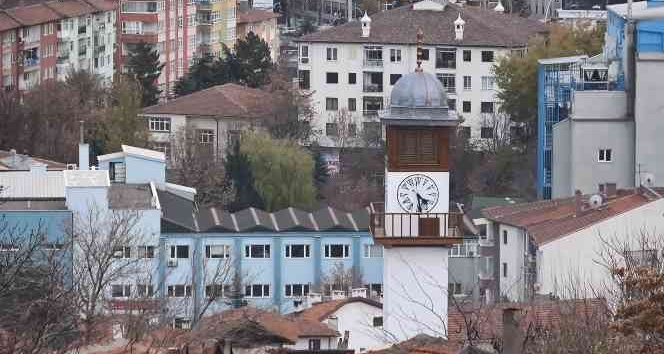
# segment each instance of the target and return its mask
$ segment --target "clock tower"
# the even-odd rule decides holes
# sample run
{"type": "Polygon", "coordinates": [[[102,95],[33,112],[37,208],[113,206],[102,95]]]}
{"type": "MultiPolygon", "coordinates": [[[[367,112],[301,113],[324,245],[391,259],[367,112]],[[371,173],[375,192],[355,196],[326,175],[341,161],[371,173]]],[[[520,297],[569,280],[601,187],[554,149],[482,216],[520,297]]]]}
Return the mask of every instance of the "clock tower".
{"type": "MultiPolygon", "coordinates": [[[[421,68],[421,45],[418,45],[418,64],[415,71],[400,78],[392,90],[389,108],[380,114],[381,122],[385,125],[387,153],[385,185],[385,200],[383,208],[375,208],[371,218],[371,228],[375,242],[384,245],[383,305],[384,329],[390,338],[401,341],[423,333],[439,337],[447,337],[448,261],[449,247],[461,241],[461,215],[449,212],[449,140],[459,122],[457,117],[449,115],[445,89],[433,74],[424,72],[421,68]]],[[[423,34],[418,30],[418,44],[421,44],[423,34]]]]}

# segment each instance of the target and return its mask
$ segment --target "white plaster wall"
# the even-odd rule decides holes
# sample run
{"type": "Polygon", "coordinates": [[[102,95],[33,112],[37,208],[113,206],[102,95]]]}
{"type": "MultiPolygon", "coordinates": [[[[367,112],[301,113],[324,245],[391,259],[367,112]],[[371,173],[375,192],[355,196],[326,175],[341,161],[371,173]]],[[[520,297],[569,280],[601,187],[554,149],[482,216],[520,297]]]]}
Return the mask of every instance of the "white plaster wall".
{"type": "Polygon", "coordinates": [[[500,291],[502,296],[506,296],[513,301],[519,301],[523,300],[524,279],[524,258],[526,245],[524,239],[524,232],[519,228],[503,224],[499,225],[499,234],[493,240],[500,243],[500,260],[499,264],[500,286],[500,291]],[[503,272],[503,263],[507,263],[507,277],[503,272]],[[507,244],[504,243],[504,232],[507,231],[507,244]]]}
{"type": "MultiPolygon", "coordinates": [[[[352,302],[343,306],[333,314],[338,319],[338,325],[337,329],[343,337],[345,331],[349,331],[349,349],[353,349],[356,352],[383,347],[389,342],[384,332],[382,327],[373,327],[373,318],[383,316],[383,309],[361,302],[352,302]]],[[[324,323],[330,324],[330,319],[325,319],[324,323]]]]}
{"type": "Polygon", "coordinates": [[[309,339],[320,339],[321,346],[321,350],[325,350],[336,349],[338,342],[339,337],[300,337],[294,345],[286,345],[285,347],[289,349],[296,350],[309,350],[309,339]]]}
{"type": "Polygon", "coordinates": [[[386,334],[391,341],[402,341],[410,338],[418,334],[426,334],[446,337],[448,300],[447,288],[448,280],[448,248],[442,247],[396,247],[384,249],[384,266],[383,283],[385,287],[383,302],[384,329],[386,334]]]}
{"type": "MultiPolygon", "coordinates": [[[[390,74],[406,74],[414,71],[416,64],[416,45],[383,45],[383,68],[369,68],[364,66],[364,44],[336,43],[299,43],[309,46],[309,63],[298,62],[298,70],[310,70],[310,81],[313,107],[317,113],[312,123],[313,128],[320,130],[325,136],[325,123],[331,122],[336,112],[325,111],[325,97],[337,97],[340,110],[348,107],[348,98],[356,98],[357,110],[355,115],[359,121],[370,121],[362,116],[362,100],[363,96],[382,97],[385,106],[389,105],[389,99],[392,88],[390,84],[390,74]],[[383,93],[363,93],[363,75],[365,71],[383,72],[383,93]],[[338,72],[339,84],[326,84],[326,72],[338,72]],[[401,49],[402,62],[390,62],[390,49],[401,49]],[[338,54],[336,61],[328,61],[326,55],[327,48],[337,48],[338,54]],[[348,84],[348,73],[356,73],[356,84],[348,84]]],[[[423,46],[429,50],[429,59],[422,64],[423,70],[434,74],[447,73],[456,75],[456,92],[447,94],[449,98],[456,98],[457,113],[461,114],[465,120],[462,125],[471,127],[472,138],[479,138],[482,125],[482,116],[480,112],[481,101],[497,101],[495,85],[493,90],[482,90],[482,76],[493,76],[493,63],[481,62],[481,51],[486,50],[494,50],[494,62],[510,52],[501,48],[457,47],[457,69],[435,69],[436,46],[423,46]],[[472,86],[471,90],[464,90],[463,76],[472,76],[472,86]],[[464,101],[471,101],[471,113],[462,113],[462,103],[464,101]],[[471,62],[463,62],[463,50],[471,50],[471,62]]],[[[449,48],[452,46],[439,46],[449,48]]]]}
{"type": "MultiPolygon", "coordinates": [[[[605,288],[611,284],[608,272],[601,264],[602,259],[601,252],[606,250],[602,239],[617,239],[625,241],[635,242],[642,231],[654,235],[659,235],[664,229],[664,198],[630,211],[540,246],[538,259],[539,267],[538,279],[541,287],[538,293],[545,294],[554,294],[562,297],[577,296],[601,296],[606,294],[605,288]],[[570,294],[568,291],[571,285],[584,292],[580,294],[570,294]]],[[[635,243],[635,250],[641,249],[635,243]]]]}

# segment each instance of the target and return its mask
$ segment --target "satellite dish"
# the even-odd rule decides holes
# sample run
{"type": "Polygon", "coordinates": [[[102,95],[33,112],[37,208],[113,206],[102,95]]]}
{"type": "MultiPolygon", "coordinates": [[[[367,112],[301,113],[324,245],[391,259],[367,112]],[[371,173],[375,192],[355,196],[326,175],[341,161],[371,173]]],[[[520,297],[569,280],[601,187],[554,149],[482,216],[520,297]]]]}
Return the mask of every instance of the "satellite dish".
{"type": "Polygon", "coordinates": [[[603,201],[603,197],[602,196],[598,194],[593,194],[589,199],[589,203],[590,207],[594,209],[598,208],[602,205],[603,201]]]}
{"type": "Polygon", "coordinates": [[[655,183],[655,175],[651,173],[645,173],[644,175],[643,182],[646,186],[650,187],[654,187],[655,183]]]}

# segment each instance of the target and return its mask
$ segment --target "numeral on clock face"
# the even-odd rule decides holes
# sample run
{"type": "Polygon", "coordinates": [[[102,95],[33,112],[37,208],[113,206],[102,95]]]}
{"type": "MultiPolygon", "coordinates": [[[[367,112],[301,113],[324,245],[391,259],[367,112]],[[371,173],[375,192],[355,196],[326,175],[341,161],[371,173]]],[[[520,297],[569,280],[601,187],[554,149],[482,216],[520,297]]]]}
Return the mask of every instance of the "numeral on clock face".
{"type": "Polygon", "coordinates": [[[430,211],[434,208],[438,201],[439,193],[438,188],[434,180],[425,175],[416,174],[407,177],[401,182],[397,189],[397,200],[402,209],[408,212],[415,213],[425,213],[430,211]]]}

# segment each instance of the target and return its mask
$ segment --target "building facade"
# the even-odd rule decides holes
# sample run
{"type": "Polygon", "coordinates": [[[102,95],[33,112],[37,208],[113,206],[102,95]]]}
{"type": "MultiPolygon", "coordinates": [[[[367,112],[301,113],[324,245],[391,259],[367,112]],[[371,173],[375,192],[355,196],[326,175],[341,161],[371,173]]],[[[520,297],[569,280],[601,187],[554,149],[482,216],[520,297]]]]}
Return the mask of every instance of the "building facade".
{"type": "Polygon", "coordinates": [[[247,9],[238,12],[237,21],[237,39],[245,39],[248,33],[252,32],[267,43],[270,48],[271,58],[274,63],[278,63],[280,51],[280,35],[277,26],[277,19],[281,16],[269,10],[247,9]]]}
{"type": "Polygon", "coordinates": [[[454,3],[425,1],[381,13],[297,39],[299,47],[298,69],[300,88],[311,92],[316,115],[313,125],[319,133],[319,145],[327,146],[338,144],[338,117],[341,111],[348,111],[355,134],[359,136],[362,131],[379,129],[378,112],[389,106],[389,97],[393,87],[401,76],[413,71],[416,63],[416,29],[420,27],[424,30],[422,69],[436,75],[446,89],[450,113],[464,118],[461,129],[464,134],[480,141],[491,138],[493,125],[498,114],[495,91],[496,87],[492,69],[495,61],[502,56],[523,51],[530,37],[544,29],[537,21],[507,15],[495,11],[476,8],[461,8],[454,3]]]}
{"type": "Polygon", "coordinates": [[[116,17],[117,3],[105,0],[95,0],[89,1],[69,0],[58,1],[5,2],[2,6],[3,11],[0,15],[0,35],[2,42],[0,53],[2,60],[2,86],[7,91],[16,90],[23,91],[28,90],[47,80],[64,80],[71,70],[85,70],[100,76],[103,83],[108,84],[112,81],[114,70],[113,60],[116,40],[116,17]]]}

